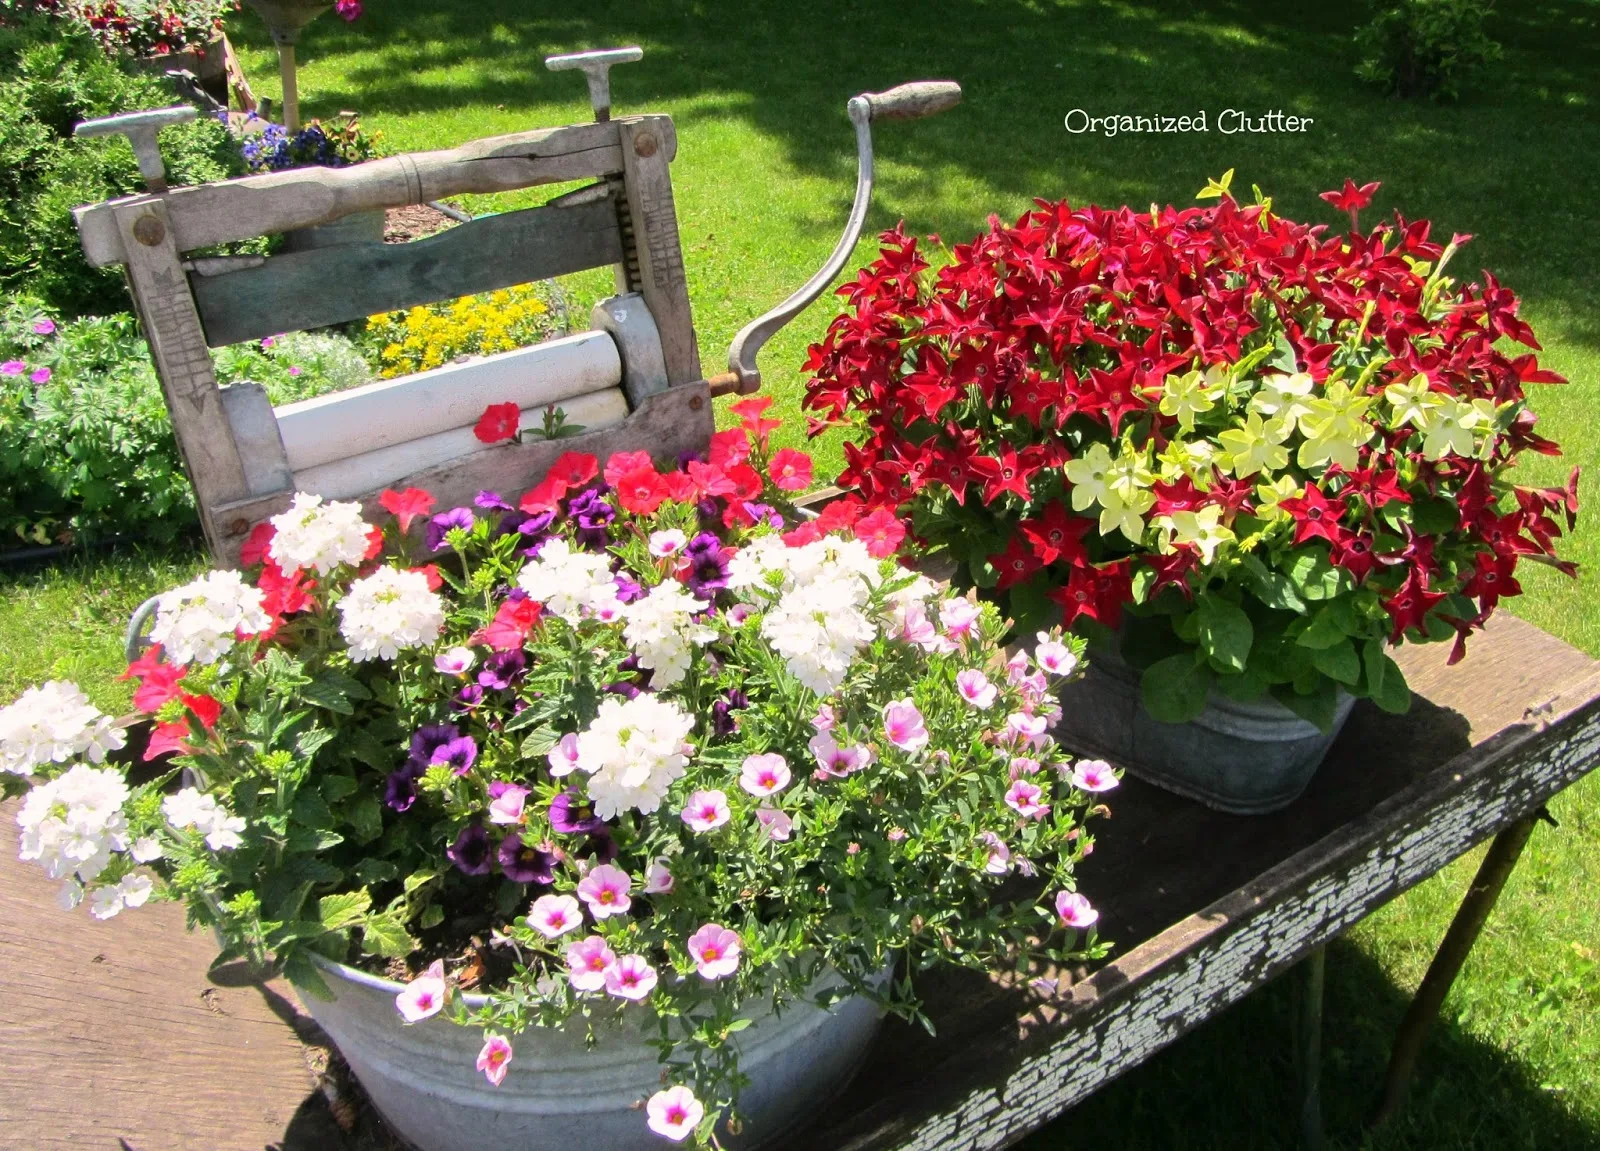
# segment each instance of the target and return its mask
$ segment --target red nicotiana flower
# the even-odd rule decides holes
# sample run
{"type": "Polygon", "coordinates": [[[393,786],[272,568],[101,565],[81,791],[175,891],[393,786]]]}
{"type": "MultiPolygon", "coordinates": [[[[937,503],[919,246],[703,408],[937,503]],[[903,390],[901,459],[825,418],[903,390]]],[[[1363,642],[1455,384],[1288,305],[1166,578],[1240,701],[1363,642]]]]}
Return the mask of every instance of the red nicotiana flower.
{"type": "Polygon", "coordinates": [[[1088,557],[1082,540],[1094,526],[1094,520],[1070,513],[1065,505],[1059,501],[1053,501],[1045,506],[1041,514],[1019,521],[1018,528],[1042,564],[1051,564],[1062,558],[1070,563],[1087,562],[1088,557]]]}
{"type": "Polygon", "coordinates": [[[1405,581],[1393,596],[1383,600],[1383,607],[1391,617],[1392,627],[1390,643],[1399,643],[1406,630],[1412,628],[1423,630],[1426,616],[1438,604],[1447,598],[1446,594],[1429,591],[1425,576],[1418,570],[1414,569],[1409,572],[1405,581]]]}
{"type": "Polygon", "coordinates": [[[514,402],[488,405],[473,430],[477,439],[487,444],[492,444],[511,439],[517,435],[519,428],[521,415],[520,410],[514,402]]]}
{"type": "Polygon", "coordinates": [[[1005,590],[1021,582],[1040,570],[1043,565],[1039,556],[1020,535],[1014,535],[1008,539],[1005,552],[988,556],[988,562],[997,572],[997,589],[1005,590]]]}
{"type": "Polygon", "coordinates": [[[1329,501],[1316,485],[1307,485],[1304,496],[1282,499],[1277,506],[1292,516],[1296,527],[1294,543],[1298,545],[1309,539],[1321,538],[1337,544],[1342,532],[1340,521],[1345,512],[1344,503],[1329,501]]]}

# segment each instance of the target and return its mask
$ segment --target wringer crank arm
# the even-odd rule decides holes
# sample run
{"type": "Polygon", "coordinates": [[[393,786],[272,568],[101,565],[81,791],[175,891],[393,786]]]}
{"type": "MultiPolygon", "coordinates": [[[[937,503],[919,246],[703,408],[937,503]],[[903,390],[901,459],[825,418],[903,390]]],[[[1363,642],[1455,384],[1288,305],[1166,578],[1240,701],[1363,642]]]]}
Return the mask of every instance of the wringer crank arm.
{"type": "Polygon", "coordinates": [[[947,81],[925,81],[903,84],[882,93],[863,93],[848,101],[847,113],[855,126],[858,149],[858,178],[852,210],[841,238],[822,268],[784,301],[748,324],[736,334],[729,351],[729,372],[711,377],[708,382],[714,395],[733,393],[748,394],[758,391],[762,378],[755,358],[768,340],[822,294],[847,263],[864,225],[874,185],[874,174],[871,123],[877,119],[915,119],[942,112],[960,102],[962,93],[958,83],[947,81]]]}

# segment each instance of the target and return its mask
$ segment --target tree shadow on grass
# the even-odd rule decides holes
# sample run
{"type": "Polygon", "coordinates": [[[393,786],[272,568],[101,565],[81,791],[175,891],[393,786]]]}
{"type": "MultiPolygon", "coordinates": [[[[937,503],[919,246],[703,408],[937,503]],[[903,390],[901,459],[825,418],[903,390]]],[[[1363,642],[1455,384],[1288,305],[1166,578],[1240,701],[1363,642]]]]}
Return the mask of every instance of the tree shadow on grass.
{"type": "MultiPolygon", "coordinates": [[[[997,0],[937,5],[829,0],[783,4],[699,0],[551,12],[507,0],[424,0],[395,10],[373,5],[357,26],[320,21],[306,32],[302,57],[334,63],[349,86],[307,90],[308,110],[325,114],[346,107],[397,114],[476,106],[527,110],[530,127],[565,120],[584,91],[575,77],[544,70],[545,54],[623,43],[644,45],[645,61],[614,73],[617,111],[667,110],[684,126],[679,180],[696,168],[695,129],[706,121],[736,116],[781,143],[789,166],[839,181],[840,220],[852,181],[853,144],[842,106],[851,94],[928,76],[962,81],[966,105],[927,123],[886,125],[877,135],[883,169],[876,226],[904,215],[910,227],[958,238],[976,232],[988,211],[1014,215],[1036,194],[1110,203],[1187,202],[1208,176],[1236,167],[1242,190],[1257,182],[1291,216],[1335,220],[1315,194],[1349,177],[1386,183],[1375,207],[1435,219],[1441,229],[1479,234],[1459,272],[1489,266],[1523,294],[1556,304],[1573,336],[1600,348],[1600,325],[1588,305],[1600,268],[1592,246],[1576,242],[1592,213],[1590,176],[1600,164],[1599,7],[1587,0],[1497,9],[1491,30],[1505,44],[1505,59],[1463,103],[1448,106],[1390,100],[1357,80],[1351,34],[1360,14],[1344,6],[1291,7],[1262,0],[1206,0],[1193,4],[997,0]],[[1208,113],[1208,134],[1070,135],[1062,119],[1075,106],[1096,115],[1208,113]],[[1315,121],[1302,133],[1222,134],[1216,116],[1229,107],[1256,114],[1276,108],[1315,121]]],[[[237,21],[242,39],[265,41],[254,19],[237,21]]],[[[839,219],[817,219],[819,232],[836,230],[839,219]]]]}
{"type": "MultiPolygon", "coordinates": [[[[1600,1146],[1600,1128],[1567,1109],[1533,1077],[1530,1068],[1443,1017],[1435,1022],[1421,1056],[1408,1103],[1380,1133],[1363,1133],[1363,1122],[1379,1094],[1393,1037],[1410,999],[1374,960],[1351,942],[1339,939],[1328,947],[1323,1035],[1322,1099],[1329,1147],[1351,1151],[1509,1151],[1582,1151],[1600,1146]]],[[[1267,1150],[1298,1147],[1299,1081],[1293,1054],[1293,1018],[1302,978],[1297,970],[1284,975],[1094,1096],[1019,1146],[1025,1151],[1067,1151],[1105,1147],[1136,1151],[1181,1151],[1227,1147],[1232,1151],[1267,1150]]]]}

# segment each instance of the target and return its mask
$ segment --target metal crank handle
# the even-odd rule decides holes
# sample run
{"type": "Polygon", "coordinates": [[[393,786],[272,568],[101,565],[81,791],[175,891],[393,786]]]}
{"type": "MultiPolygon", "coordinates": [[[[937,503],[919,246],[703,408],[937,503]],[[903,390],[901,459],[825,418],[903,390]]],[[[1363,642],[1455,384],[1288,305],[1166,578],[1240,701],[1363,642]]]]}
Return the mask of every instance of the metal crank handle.
{"type": "Polygon", "coordinates": [[[122,134],[127,137],[136,157],[141,174],[150,193],[159,193],[167,190],[164,166],[157,140],[158,131],[163,127],[194,120],[199,114],[197,109],[189,104],[121,115],[77,123],[74,128],[74,137],[89,137],[122,134]]]}
{"type": "Polygon", "coordinates": [[[611,114],[610,70],[615,64],[639,61],[642,57],[642,49],[636,46],[592,51],[546,57],[545,64],[550,71],[581,70],[587,80],[595,122],[608,122],[611,114]]]}
{"type": "Polygon", "coordinates": [[[918,118],[942,112],[960,102],[961,86],[951,81],[922,81],[901,85],[882,93],[863,93],[849,100],[846,111],[855,127],[858,149],[858,177],[853,206],[843,234],[822,268],[788,298],[741,329],[729,349],[729,372],[708,379],[713,395],[732,393],[749,394],[759,390],[761,379],[756,357],[769,339],[822,294],[847,263],[865,223],[874,184],[874,174],[871,126],[874,120],[918,118]]]}

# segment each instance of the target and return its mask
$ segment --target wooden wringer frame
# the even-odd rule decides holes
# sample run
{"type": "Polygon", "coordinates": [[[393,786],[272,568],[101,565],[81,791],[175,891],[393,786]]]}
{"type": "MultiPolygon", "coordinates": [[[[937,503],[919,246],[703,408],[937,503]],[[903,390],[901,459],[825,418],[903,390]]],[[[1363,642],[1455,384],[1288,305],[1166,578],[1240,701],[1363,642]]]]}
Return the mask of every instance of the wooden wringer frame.
{"type": "Polygon", "coordinates": [[[637,47],[550,57],[546,66],[586,73],[594,122],[481,139],[451,150],[401,155],[341,168],[304,168],[168,189],[156,137],[160,127],[195,117],[195,108],[181,106],[79,124],[78,134],[124,133],[132,144],[149,192],[76,209],[83,250],[93,266],[123,265],[160,379],[213,559],[232,566],[253,526],[285,509],[296,490],[361,502],[371,515],[383,488],[422,487],[448,506],[468,503],[481,488],[518,492],[532,484],[561,452],[645,449],[660,460],[707,447],[713,427],[711,396],[759,388],[756,355],[768,338],[822,293],[848,260],[863,225],[873,185],[871,125],[875,119],[918,117],[949,108],[961,98],[954,82],[921,82],[849,100],[861,167],[847,231],[822,269],[788,299],[741,330],[730,348],[728,373],[705,378],[696,343],[669,171],[677,146],[673,121],[664,113],[611,118],[609,68],[643,56],[637,47]],[[617,293],[594,306],[590,331],[275,408],[257,383],[218,388],[208,349],[516,285],[609,264],[616,267],[617,293]],[[595,182],[536,207],[473,220],[426,239],[400,244],[358,241],[264,257],[190,255],[208,248],[322,224],[357,213],[585,178],[595,182]],[[484,445],[471,430],[488,404],[514,401],[534,427],[552,404],[587,430],[577,437],[484,445]]]}

